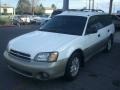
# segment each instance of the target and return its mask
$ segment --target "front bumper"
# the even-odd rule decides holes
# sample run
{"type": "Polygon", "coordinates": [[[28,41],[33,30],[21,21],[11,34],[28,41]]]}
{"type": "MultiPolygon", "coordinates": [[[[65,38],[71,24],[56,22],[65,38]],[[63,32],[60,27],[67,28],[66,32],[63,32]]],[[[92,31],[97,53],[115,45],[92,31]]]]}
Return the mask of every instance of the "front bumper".
{"type": "Polygon", "coordinates": [[[49,62],[26,62],[18,58],[14,57],[10,55],[9,55],[7,51],[6,52],[5,50],[4,55],[6,59],[6,63],[7,62],[10,69],[15,72],[24,76],[30,77],[32,78],[36,78],[42,80],[50,79],[59,77],[64,75],[66,65],[67,61],[67,59],[56,61],[58,62],[47,63],[49,62]]]}

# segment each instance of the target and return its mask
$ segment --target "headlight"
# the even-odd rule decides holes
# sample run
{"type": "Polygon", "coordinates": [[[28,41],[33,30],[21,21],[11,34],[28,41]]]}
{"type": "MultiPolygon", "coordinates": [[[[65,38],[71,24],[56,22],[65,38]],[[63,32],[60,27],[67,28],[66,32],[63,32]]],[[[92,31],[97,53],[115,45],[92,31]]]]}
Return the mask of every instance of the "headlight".
{"type": "Polygon", "coordinates": [[[40,62],[44,62],[48,61],[49,62],[53,62],[57,61],[58,56],[58,52],[42,52],[44,53],[40,53],[36,55],[35,60],[35,61],[40,62]]]}

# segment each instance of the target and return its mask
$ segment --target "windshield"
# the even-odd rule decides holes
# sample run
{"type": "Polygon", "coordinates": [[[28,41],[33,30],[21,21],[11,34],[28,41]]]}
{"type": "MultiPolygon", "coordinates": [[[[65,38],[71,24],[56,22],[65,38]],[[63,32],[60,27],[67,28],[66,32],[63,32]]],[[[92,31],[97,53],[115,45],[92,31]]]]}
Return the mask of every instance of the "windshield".
{"type": "Polygon", "coordinates": [[[57,33],[67,34],[74,35],[82,35],[86,22],[87,18],[86,17],[76,16],[57,16],[48,21],[45,25],[40,28],[40,31],[52,32],[57,33]]]}

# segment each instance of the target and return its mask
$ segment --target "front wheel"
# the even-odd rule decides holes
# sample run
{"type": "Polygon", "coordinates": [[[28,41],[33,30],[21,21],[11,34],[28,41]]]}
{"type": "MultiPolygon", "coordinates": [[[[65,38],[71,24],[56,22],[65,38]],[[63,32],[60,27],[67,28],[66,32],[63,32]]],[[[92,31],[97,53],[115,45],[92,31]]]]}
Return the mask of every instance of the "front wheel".
{"type": "Polygon", "coordinates": [[[78,53],[74,53],[70,58],[68,61],[66,68],[64,78],[65,76],[65,79],[70,81],[75,79],[78,75],[80,70],[80,64],[81,66],[80,62],[81,64],[81,59],[79,54],[78,53]]]}

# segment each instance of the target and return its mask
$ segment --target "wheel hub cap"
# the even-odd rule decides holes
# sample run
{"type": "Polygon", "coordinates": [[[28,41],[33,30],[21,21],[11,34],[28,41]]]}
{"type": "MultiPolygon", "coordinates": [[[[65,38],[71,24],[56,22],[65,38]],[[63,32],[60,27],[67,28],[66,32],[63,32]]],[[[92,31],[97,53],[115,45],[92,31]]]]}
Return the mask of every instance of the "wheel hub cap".
{"type": "Polygon", "coordinates": [[[75,59],[74,57],[74,61],[73,59],[72,64],[70,69],[72,69],[70,71],[72,76],[76,76],[79,70],[79,64],[80,66],[79,60],[80,59],[76,57],[75,59]]]}

